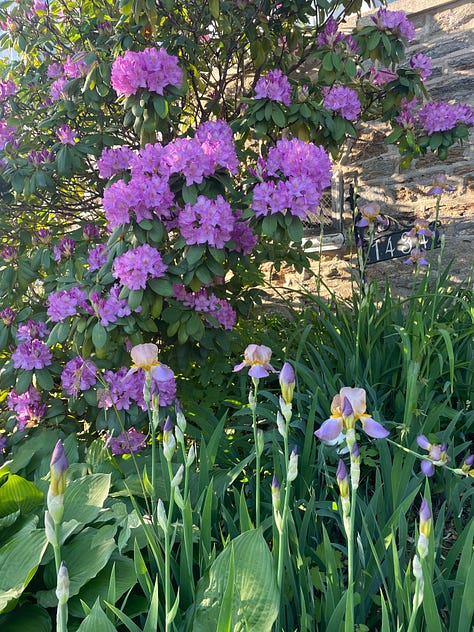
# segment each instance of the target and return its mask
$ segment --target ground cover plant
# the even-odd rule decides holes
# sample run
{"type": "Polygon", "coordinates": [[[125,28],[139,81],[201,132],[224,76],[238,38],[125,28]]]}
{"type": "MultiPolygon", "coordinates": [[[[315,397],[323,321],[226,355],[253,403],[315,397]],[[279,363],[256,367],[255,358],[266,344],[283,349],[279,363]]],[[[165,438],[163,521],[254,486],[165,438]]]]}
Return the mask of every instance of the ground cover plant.
{"type": "MultiPolygon", "coordinates": [[[[0,256],[1,449],[5,463],[0,470],[0,622],[3,630],[341,630],[469,630],[472,618],[472,455],[468,436],[472,430],[473,330],[472,293],[441,277],[432,288],[420,272],[416,292],[405,305],[360,283],[350,306],[307,296],[313,308],[289,321],[253,317],[262,293],[262,264],[290,262],[299,270],[310,265],[303,246],[303,222],[331,181],[331,163],[348,137],[357,137],[360,123],[383,119],[392,129],[386,141],[398,143],[403,164],[431,150],[444,159],[450,146],[466,138],[474,113],[462,104],[423,102],[431,61],[421,53],[405,60],[405,46],[416,34],[406,15],[381,8],[365,28],[344,35],[337,24],[357,6],[301,2],[152,3],[144,0],[103,2],[1,2],[2,47],[11,54],[1,62],[0,179],[2,242],[0,256]]],[[[358,226],[372,236],[379,208],[361,207],[358,226]]],[[[439,197],[450,185],[440,177],[431,192],[439,197]]],[[[410,255],[417,269],[426,263],[419,248],[410,255]]],[[[420,220],[413,230],[420,238],[431,230],[420,220]]]]}

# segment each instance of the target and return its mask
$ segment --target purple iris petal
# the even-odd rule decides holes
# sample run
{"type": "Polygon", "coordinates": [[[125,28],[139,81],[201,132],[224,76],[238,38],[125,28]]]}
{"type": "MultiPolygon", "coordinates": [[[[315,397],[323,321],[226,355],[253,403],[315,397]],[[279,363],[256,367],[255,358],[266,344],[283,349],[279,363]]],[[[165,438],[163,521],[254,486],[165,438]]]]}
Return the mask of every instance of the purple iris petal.
{"type": "Polygon", "coordinates": [[[385,429],[382,425],[373,419],[369,417],[362,418],[362,424],[363,428],[367,435],[373,438],[385,438],[389,435],[389,431],[385,429]]]}
{"type": "Polygon", "coordinates": [[[366,217],[362,218],[354,225],[357,227],[361,228],[366,227],[369,225],[369,221],[366,217]]]}
{"type": "Polygon", "coordinates": [[[342,418],[331,417],[324,422],[318,430],[313,433],[319,439],[323,441],[331,441],[335,439],[339,436],[342,431],[343,427],[343,422],[342,418]]]}
{"type": "Polygon", "coordinates": [[[243,362],[239,364],[234,366],[233,371],[234,372],[240,371],[241,370],[247,366],[248,365],[244,362],[243,362]]]}
{"type": "Polygon", "coordinates": [[[267,370],[261,365],[255,365],[250,368],[248,374],[250,377],[259,378],[267,377],[269,374],[267,370]]]}
{"type": "Polygon", "coordinates": [[[419,446],[420,447],[424,449],[429,450],[431,446],[431,445],[426,436],[424,435],[419,435],[421,436],[417,436],[417,442],[419,446]]]}
{"type": "Polygon", "coordinates": [[[174,375],[173,371],[165,365],[161,364],[153,367],[151,371],[153,378],[157,381],[161,382],[165,382],[173,379],[174,375]]]}
{"type": "Polygon", "coordinates": [[[421,469],[425,476],[429,477],[433,476],[434,472],[435,472],[435,468],[434,464],[427,460],[423,460],[421,463],[421,469]]]}
{"type": "Polygon", "coordinates": [[[351,416],[355,413],[354,412],[352,405],[348,397],[344,397],[343,399],[342,412],[343,417],[346,418],[351,416]]]}

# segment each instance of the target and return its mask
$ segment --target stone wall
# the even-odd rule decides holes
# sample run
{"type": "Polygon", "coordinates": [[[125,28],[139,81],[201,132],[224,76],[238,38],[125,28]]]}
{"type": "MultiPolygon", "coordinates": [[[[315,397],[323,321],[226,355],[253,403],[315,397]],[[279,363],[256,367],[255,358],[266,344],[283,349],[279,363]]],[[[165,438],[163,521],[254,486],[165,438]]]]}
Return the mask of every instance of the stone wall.
{"type": "MultiPolygon", "coordinates": [[[[363,200],[376,200],[384,206],[385,212],[397,215],[421,211],[433,204],[432,200],[427,201],[423,196],[435,173],[447,173],[458,194],[471,195],[474,209],[474,136],[472,132],[470,142],[453,146],[446,161],[441,161],[431,153],[413,162],[409,169],[399,170],[399,155],[396,147],[384,145],[383,141],[390,128],[381,125],[350,147],[342,159],[340,166],[346,182],[358,177],[359,192],[363,200]]],[[[421,52],[431,56],[433,63],[433,74],[425,83],[431,99],[467,103],[474,107],[474,2],[470,0],[399,0],[388,5],[390,10],[406,12],[416,29],[417,36],[408,49],[409,56],[421,52]]],[[[353,28],[355,20],[346,24],[348,31],[353,28]]],[[[369,20],[370,12],[361,17],[362,22],[369,20]]]]}

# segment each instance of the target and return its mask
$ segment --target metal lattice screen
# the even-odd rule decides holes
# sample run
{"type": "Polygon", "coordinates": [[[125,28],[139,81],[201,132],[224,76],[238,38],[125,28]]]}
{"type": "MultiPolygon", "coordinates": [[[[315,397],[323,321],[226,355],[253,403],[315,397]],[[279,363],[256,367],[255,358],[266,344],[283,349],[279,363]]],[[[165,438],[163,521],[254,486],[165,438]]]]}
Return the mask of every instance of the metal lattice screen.
{"type": "Polygon", "coordinates": [[[323,191],[318,208],[315,213],[308,213],[307,218],[303,223],[304,227],[304,237],[316,243],[315,247],[319,248],[319,242],[322,234],[323,238],[323,246],[325,241],[329,243],[339,243],[343,238],[343,229],[344,185],[342,175],[337,175],[333,180],[330,188],[323,191]],[[333,239],[339,237],[341,239],[333,239]]]}

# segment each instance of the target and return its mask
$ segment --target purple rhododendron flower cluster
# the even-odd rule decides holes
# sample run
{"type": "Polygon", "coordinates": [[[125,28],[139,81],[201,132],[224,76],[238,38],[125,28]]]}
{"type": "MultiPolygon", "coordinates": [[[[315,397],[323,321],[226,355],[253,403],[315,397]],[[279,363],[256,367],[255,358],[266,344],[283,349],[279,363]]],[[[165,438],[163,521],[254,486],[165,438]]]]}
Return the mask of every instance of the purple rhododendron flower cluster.
{"type": "Polygon", "coordinates": [[[17,338],[19,341],[26,342],[36,339],[44,338],[45,336],[49,334],[49,330],[44,322],[32,320],[28,320],[26,324],[19,325],[17,333],[17,338]]]}
{"type": "MultiPolygon", "coordinates": [[[[143,411],[147,410],[147,405],[143,396],[143,389],[145,381],[145,370],[139,369],[132,374],[126,367],[122,367],[115,372],[111,370],[105,371],[104,377],[106,385],[105,389],[98,389],[98,404],[99,408],[109,409],[113,406],[118,410],[129,410],[133,404],[137,404],[143,411]]],[[[152,375],[151,396],[159,396],[159,403],[160,407],[166,407],[176,402],[176,382],[174,378],[163,381],[155,380],[152,375]]]]}
{"type": "Polygon", "coordinates": [[[145,89],[163,96],[165,87],[170,85],[180,88],[183,82],[183,73],[178,64],[178,58],[167,53],[166,49],[150,47],[141,52],[126,51],[124,55],[116,58],[112,65],[111,78],[112,85],[118,95],[130,96],[135,94],[141,89],[145,89]]]}
{"type": "Polygon", "coordinates": [[[4,101],[6,99],[10,96],[15,96],[18,91],[18,87],[14,81],[9,79],[10,80],[0,80],[0,101],[4,101]]]}
{"type": "Polygon", "coordinates": [[[52,102],[55,102],[60,100],[64,100],[68,98],[68,93],[67,86],[69,82],[65,77],[59,77],[53,81],[50,87],[49,91],[52,102]]]}
{"type": "Polygon", "coordinates": [[[369,69],[367,74],[367,78],[373,85],[378,86],[382,86],[392,81],[397,77],[397,73],[388,68],[384,67],[377,68],[373,67],[369,69]]]}
{"type": "Polygon", "coordinates": [[[323,89],[324,99],[323,104],[326,109],[333,111],[340,115],[343,118],[349,120],[355,120],[359,115],[361,111],[361,106],[357,92],[351,88],[343,86],[335,86],[335,87],[323,89]]]}
{"type": "Polygon", "coordinates": [[[327,47],[333,50],[340,48],[345,48],[347,52],[354,54],[359,51],[359,47],[352,37],[351,35],[346,35],[338,31],[338,24],[334,18],[330,17],[323,30],[318,34],[317,41],[319,48],[327,47]]]}
{"type": "Polygon", "coordinates": [[[188,292],[184,286],[185,285],[175,284],[173,286],[175,298],[186,306],[192,308],[199,313],[211,315],[224,329],[231,330],[235,326],[237,318],[236,313],[228,302],[210,293],[204,288],[196,292],[188,292]]]}
{"type": "Polygon", "coordinates": [[[75,145],[76,140],[77,136],[77,132],[69,127],[69,125],[65,124],[56,130],[57,135],[61,143],[65,145],[69,144],[70,145],[75,145]]]}
{"type": "Polygon", "coordinates": [[[187,244],[189,245],[206,243],[219,249],[223,248],[225,243],[230,240],[235,219],[230,205],[220,194],[214,201],[202,195],[199,195],[194,205],[186,204],[184,208],[180,212],[178,218],[178,223],[179,229],[187,244]]]}
{"type": "Polygon", "coordinates": [[[432,73],[432,61],[430,57],[422,53],[419,53],[411,57],[410,61],[410,65],[412,69],[419,71],[422,81],[425,81],[432,73]]]}
{"type": "Polygon", "coordinates": [[[119,299],[120,290],[120,286],[116,283],[111,289],[108,298],[101,297],[98,292],[93,292],[90,297],[90,302],[93,309],[101,324],[105,327],[115,322],[117,319],[131,314],[131,310],[126,299],[119,299]]]}
{"type": "Polygon", "coordinates": [[[474,111],[468,104],[458,104],[452,105],[442,101],[440,102],[429,102],[422,107],[419,112],[419,120],[422,127],[429,136],[436,132],[451,130],[461,123],[469,126],[474,125],[474,111]]]}
{"type": "Polygon", "coordinates": [[[17,258],[17,250],[14,246],[10,246],[8,245],[3,248],[0,252],[0,256],[6,263],[10,263],[14,262],[17,258]]]}
{"type": "Polygon", "coordinates": [[[100,234],[99,227],[95,224],[86,223],[83,227],[82,231],[84,239],[88,241],[99,238],[100,234]]]}
{"type": "Polygon", "coordinates": [[[264,76],[259,79],[255,87],[255,99],[262,99],[267,98],[273,101],[282,102],[284,105],[289,106],[291,102],[291,86],[287,77],[278,69],[275,69],[270,71],[264,76]]]}
{"type": "Polygon", "coordinates": [[[90,64],[85,61],[86,53],[82,51],[72,56],[68,55],[65,62],[62,67],[62,72],[66,78],[71,79],[80,78],[86,76],[90,68],[90,64]]]}
{"type": "Polygon", "coordinates": [[[39,370],[52,364],[52,353],[46,344],[38,339],[34,339],[23,343],[18,346],[12,355],[13,364],[16,369],[21,368],[25,370],[31,370],[35,369],[39,370]]]}
{"type": "Polygon", "coordinates": [[[151,278],[156,278],[163,277],[167,268],[162,259],[159,251],[148,244],[144,244],[126,252],[115,259],[112,273],[114,277],[118,279],[121,284],[126,286],[131,290],[145,289],[147,281],[151,278]]]}
{"type": "Polygon", "coordinates": [[[416,97],[409,101],[404,97],[401,102],[401,111],[399,116],[395,119],[398,124],[403,128],[407,129],[415,127],[417,120],[415,110],[417,103],[416,97]]]}
{"type": "Polygon", "coordinates": [[[16,132],[16,128],[11,126],[7,124],[5,120],[0,120],[0,150],[4,150],[7,144],[8,143],[13,141],[15,137],[16,132]]]}
{"type": "Polygon", "coordinates": [[[54,261],[59,262],[63,257],[68,258],[72,256],[76,247],[76,244],[74,240],[70,238],[64,238],[60,240],[59,246],[54,246],[53,250],[54,254],[54,261]]]}
{"type": "Polygon", "coordinates": [[[56,292],[51,292],[48,297],[48,305],[47,314],[52,322],[59,322],[68,317],[76,315],[78,306],[87,309],[87,294],[78,287],[75,287],[70,289],[56,292]]]}
{"type": "Polygon", "coordinates": [[[14,323],[17,312],[17,311],[12,309],[8,307],[0,311],[0,319],[3,323],[6,326],[10,326],[14,323]]]}
{"type": "Polygon", "coordinates": [[[137,431],[133,427],[128,430],[123,432],[115,438],[108,433],[107,433],[106,438],[107,444],[110,449],[113,456],[117,456],[125,454],[129,454],[139,452],[146,447],[146,435],[137,431]]]}
{"type": "Polygon", "coordinates": [[[63,389],[70,395],[74,397],[78,396],[79,391],[85,391],[90,389],[96,382],[97,369],[94,363],[79,356],[77,356],[65,364],[61,376],[61,381],[63,389]]]}
{"type": "MultiPolygon", "coordinates": [[[[183,176],[187,185],[202,183],[204,178],[213,174],[217,168],[224,168],[236,174],[238,163],[231,128],[224,120],[206,122],[198,128],[193,138],[178,138],[164,147],[159,143],[146,145],[138,154],[128,153],[122,148],[122,154],[127,156],[119,165],[130,167],[132,177],[127,183],[120,179],[104,191],[103,204],[109,230],[131,222],[131,211],[138,222],[156,217],[163,221],[167,229],[171,230],[175,227],[179,210],[175,206],[174,195],[171,190],[169,181],[175,174],[183,176]]],[[[113,167],[107,153],[107,160],[101,168],[105,168],[105,173],[109,173],[113,167]]],[[[116,155],[111,155],[114,166],[119,159],[116,155]]]]}
{"type": "Polygon", "coordinates": [[[36,166],[46,163],[53,162],[55,158],[55,154],[47,149],[43,149],[38,151],[33,150],[28,154],[27,159],[30,163],[36,166]]]}
{"type": "Polygon", "coordinates": [[[372,19],[376,26],[381,30],[386,30],[390,31],[394,34],[399,35],[409,42],[415,38],[416,34],[415,27],[408,19],[405,13],[401,11],[391,11],[384,8],[380,8],[377,13],[372,19]]]}
{"type": "Polygon", "coordinates": [[[93,272],[99,270],[106,263],[108,256],[108,249],[106,244],[100,244],[88,251],[88,257],[87,262],[89,267],[89,271],[93,272]]]}
{"type": "Polygon", "coordinates": [[[133,150],[126,146],[115,148],[104,148],[100,158],[97,162],[99,173],[102,178],[109,178],[119,172],[128,169],[132,158],[135,154],[133,150]]]}
{"type": "Polygon", "coordinates": [[[322,191],[331,184],[331,165],[329,157],[323,147],[297,139],[281,139],[270,149],[267,161],[265,165],[260,164],[260,171],[267,179],[254,186],[252,207],[257,217],[285,211],[304,219],[308,212],[314,212],[319,202],[322,191]]]}
{"type": "MultiPolygon", "coordinates": [[[[116,284],[111,288],[107,297],[101,297],[98,292],[92,292],[89,299],[86,293],[77,287],[49,294],[48,301],[49,305],[47,313],[52,322],[59,322],[69,317],[77,315],[79,308],[90,316],[95,315],[103,326],[116,322],[117,319],[132,313],[126,299],[120,299],[119,296],[121,290],[120,285],[116,284]]],[[[139,306],[136,311],[141,311],[139,306]]]]}
{"type": "Polygon", "coordinates": [[[30,385],[26,391],[21,394],[17,394],[15,390],[11,390],[7,397],[7,405],[9,410],[15,411],[18,430],[22,431],[26,428],[36,425],[44,416],[47,407],[41,403],[41,395],[37,389],[30,385]]]}

